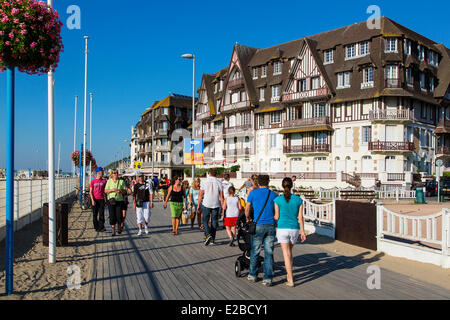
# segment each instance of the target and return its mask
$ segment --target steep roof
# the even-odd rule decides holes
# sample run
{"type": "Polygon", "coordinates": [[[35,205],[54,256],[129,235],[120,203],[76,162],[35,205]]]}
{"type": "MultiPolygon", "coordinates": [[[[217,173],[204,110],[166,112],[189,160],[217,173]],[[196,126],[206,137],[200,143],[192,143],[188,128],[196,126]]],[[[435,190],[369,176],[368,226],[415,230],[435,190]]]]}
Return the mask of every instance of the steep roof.
{"type": "Polygon", "coordinates": [[[450,50],[442,44],[436,44],[435,47],[441,53],[442,57],[439,65],[438,72],[438,76],[439,82],[435,90],[434,96],[438,98],[444,97],[449,87],[450,83],[450,50]]]}
{"type": "Polygon", "coordinates": [[[175,94],[171,94],[171,95],[167,97],[152,107],[155,110],[162,107],[190,107],[192,103],[192,97],[188,96],[181,95],[175,94]]]}

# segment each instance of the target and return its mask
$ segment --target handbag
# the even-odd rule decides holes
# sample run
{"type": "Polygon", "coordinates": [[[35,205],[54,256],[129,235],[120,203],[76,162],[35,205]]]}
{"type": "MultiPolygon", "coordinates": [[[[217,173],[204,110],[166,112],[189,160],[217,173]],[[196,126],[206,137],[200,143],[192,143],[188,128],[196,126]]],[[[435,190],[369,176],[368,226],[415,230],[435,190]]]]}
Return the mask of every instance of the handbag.
{"type": "Polygon", "coordinates": [[[268,195],[265,203],[261,211],[257,220],[256,221],[252,221],[248,223],[248,227],[247,230],[248,234],[252,235],[256,234],[256,229],[257,223],[259,220],[266,206],[270,196],[270,188],[268,194],[268,195]]]}
{"type": "MultiPolygon", "coordinates": [[[[110,206],[115,206],[117,203],[116,199],[114,198],[110,198],[108,201],[110,206]]],[[[117,187],[118,187],[120,183],[118,179],[117,182],[118,180],[117,187]]]]}
{"type": "Polygon", "coordinates": [[[195,211],[191,209],[190,219],[193,220],[195,219],[196,215],[195,211]]]}

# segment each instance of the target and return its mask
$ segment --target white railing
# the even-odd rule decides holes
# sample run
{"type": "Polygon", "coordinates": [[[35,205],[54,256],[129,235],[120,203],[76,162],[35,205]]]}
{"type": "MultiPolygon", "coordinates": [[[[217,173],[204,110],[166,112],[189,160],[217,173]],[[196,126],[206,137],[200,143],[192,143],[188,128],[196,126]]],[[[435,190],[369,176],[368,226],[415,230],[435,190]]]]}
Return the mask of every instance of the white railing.
{"type": "Polygon", "coordinates": [[[303,215],[305,223],[305,229],[320,234],[335,238],[336,213],[335,208],[336,208],[335,201],[325,204],[316,204],[308,200],[302,196],[303,204],[303,215]]]}
{"type": "MultiPolygon", "coordinates": [[[[17,221],[23,217],[30,216],[30,223],[31,221],[31,213],[41,209],[41,215],[42,213],[43,204],[48,202],[48,179],[20,179],[14,181],[14,220],[17,221]]],[[[55,178],[55,199],[58,200],[70,194],[75,192],[75,189],[78,185],[78,178],[55,178]]],[[[6,226],[6,181],[1,179],[0,184],[0,227],[6,226]]]]}
{"type": "Polygon", "coordinates": [[[396,213],[389,210],[381,204],[377,204],[377,247],[379,251],[383,251],[391,255],[434,264],[440,265],[446,268],[450,268],[450,229],[450,209],[445,208],[436,214],[423,216],[415,216],[396,213]],[[406,240],[416,242],[416,245],[409,244],[401,240],[406,240]]]}
{"type": "Polygon", "coordinates": [[[399,199],[415,199],[416,197],[416,191],[414,190],[409,190],[397,188],[395,189],[391,189],[376,191],[378,200],[379,199],[395,199],[399,202],[399,199]]]}
{"type": "Polygon", "coordinates": [[[339,188],[325,189],[321,188],[317,190],[310,190],[314,192],[314,197],[319,200],[341,200],[341,190],[364,190],[366,191],[371,190],[375,191],[378,199],[394,199],[398,201],[402,199],[416,199],[416,190],[409,190],[397,188],[396,189],[376,190],[373,188],[366,188],[362,187],[357,189],[351,188],[339,188]]]}

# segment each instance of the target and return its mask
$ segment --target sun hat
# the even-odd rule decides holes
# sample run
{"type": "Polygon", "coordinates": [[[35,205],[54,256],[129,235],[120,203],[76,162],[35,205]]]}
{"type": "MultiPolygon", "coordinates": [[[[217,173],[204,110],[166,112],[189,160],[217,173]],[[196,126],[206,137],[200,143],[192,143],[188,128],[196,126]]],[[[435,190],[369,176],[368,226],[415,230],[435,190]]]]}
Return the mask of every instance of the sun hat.
{"type": "Polygon", "coordinates": [[[104,172],[104,169],[102,167],[98,167],[96,170],[96,173],[100,172],[104,172]]]}

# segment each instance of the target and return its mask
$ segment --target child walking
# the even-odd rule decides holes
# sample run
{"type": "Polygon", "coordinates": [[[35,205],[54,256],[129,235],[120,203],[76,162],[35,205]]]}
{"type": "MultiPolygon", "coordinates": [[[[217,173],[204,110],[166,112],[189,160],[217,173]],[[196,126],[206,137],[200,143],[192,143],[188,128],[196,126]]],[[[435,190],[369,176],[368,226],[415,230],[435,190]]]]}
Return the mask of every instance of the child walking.
{"type": "Polygon", "coordinates": [[[224,222],[230,241],[229,246],[234,247],[235,245],[234,243],[236,235],[236,223],[239,217],[239,213],[242,209],[242,207],[238,197],[235,195],[236,189],[232,186],[228,188],[229,193],[229,197],[225,198],[223,207],[225,214],[225,218],[224,222]]]}

